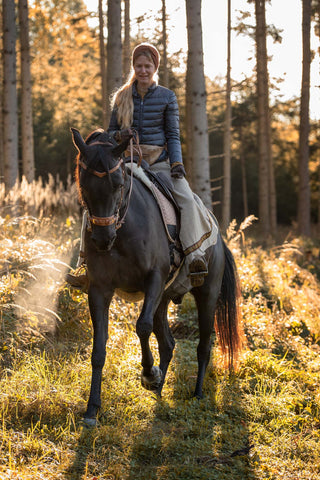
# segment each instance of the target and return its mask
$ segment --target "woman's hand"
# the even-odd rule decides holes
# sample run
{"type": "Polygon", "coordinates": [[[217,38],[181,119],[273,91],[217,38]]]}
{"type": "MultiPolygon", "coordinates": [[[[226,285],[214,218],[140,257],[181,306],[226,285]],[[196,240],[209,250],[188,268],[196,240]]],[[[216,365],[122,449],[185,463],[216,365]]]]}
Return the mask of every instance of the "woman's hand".
{"type": "Polygon", "coordinates": [[[130,140],[134,135],[134,131],[131,129],[130,128],[126,129],[119,130],[115,133],[114,137],[117,142],[118,143],[125,142],[123,141],[130,140]]]}
{"type": "Polygon", "coordinates": [[[184,167],[182,163],[178,163],[180,164],[176,164],[171,167],[171,177],[176,179],[180,179],[186,176],[186,173],[184,167]]]}

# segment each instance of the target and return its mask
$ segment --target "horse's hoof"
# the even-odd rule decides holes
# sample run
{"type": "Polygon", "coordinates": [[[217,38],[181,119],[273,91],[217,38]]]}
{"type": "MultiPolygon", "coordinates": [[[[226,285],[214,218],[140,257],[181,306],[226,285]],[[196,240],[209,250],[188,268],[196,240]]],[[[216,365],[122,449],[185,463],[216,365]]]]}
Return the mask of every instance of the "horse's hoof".
{"type": "Polygon", "coordinates": [[[93,428],[97,426],[98,424],[98,422],[96,418],[92,418],[84,417],[83,420],[83,425],[88,428],[93,428]]]}
{"type": "Polygon", "coordinates": [[[195,392],[193,396],[193,398],[197,399],[198,400],[202,400],[204,396],[203,395],[202,393],[197,393],[195,392]]]}
{"type": "Polygon", "coordinates": [[[162,376],[162,372],[159,367],[155,366],[153,366],[151,370],[151,375],[147,376],[142,373],[141,376],[141,383],[144,388],[150,391],[153,391],[157,392],[161,384],[162,376]]]}

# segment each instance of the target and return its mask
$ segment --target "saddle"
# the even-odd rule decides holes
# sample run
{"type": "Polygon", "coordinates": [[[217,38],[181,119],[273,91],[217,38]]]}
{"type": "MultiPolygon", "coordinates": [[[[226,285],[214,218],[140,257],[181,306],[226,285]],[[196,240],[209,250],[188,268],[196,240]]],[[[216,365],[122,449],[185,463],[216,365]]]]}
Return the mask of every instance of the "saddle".
{"type": "Polygon", "coordinates": [[[173,277],[175,273],[179,268],[184,257],[181,245],[179,240],[180,212],[178,205],[173,196],[173,185],[170,177],[165,174],[152,172],[148,163],[144,160],[141,161],[141,165],[139,168],[136,163],[131,163],[129,159],[125,162],[128,169],[129,170],[133,169],[133,175],[141,181],[152,193],[158,204],[169,242],[170,258],[170,264],[171,266],[169,278],[173,277]]]}

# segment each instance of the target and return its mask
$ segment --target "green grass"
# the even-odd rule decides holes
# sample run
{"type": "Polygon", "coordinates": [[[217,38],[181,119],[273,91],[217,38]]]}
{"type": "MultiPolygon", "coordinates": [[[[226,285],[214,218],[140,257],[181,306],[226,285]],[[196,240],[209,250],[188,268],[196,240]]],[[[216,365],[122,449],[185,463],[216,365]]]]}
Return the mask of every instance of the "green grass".
{"type": "MultiPolygon", "coordinates": [[[[102,387],[102,407],[97,428],[87,429],[81,424],[90,386],[91,330],[86,295],[68,289],[63,281],[65,264],[72,261],[80,226],[76,216],[63,219],[45,217],[40,220],[14,219],[3,218],[0,239],[0,353],[1,371],[0,394],[0,479],[127,480],[195,480],[280,479],[307,480],[320,478],[320,390],[319,303],[320,297],[318,244],[296,239],[291,243],[266,250],[249,242],[240,243],[235,233],[230,235],[229,242],[237,261],[243,292],[242,311],[247,343],[238,371],[231,376],[223,369],[218,347],[215,346],[205,381],[205,398],[200,401],[192,398],[197,368],[196,357],[197,334],[195,308],[191,297],[187,295],[181,308],[170,305],[170,321],[176,340],[176,349],[160,401],[140,386],[140,345],[134,329],[140,306],[114,299],[111,308],[109,338],[102,387]],[[44,306],[33,299],[40,290],[44,306]],[[304,255],[305,248],[313,257],[304,255]]],[[[152,336],[152,347],[157,360],[156,341],[152,336]]]]}

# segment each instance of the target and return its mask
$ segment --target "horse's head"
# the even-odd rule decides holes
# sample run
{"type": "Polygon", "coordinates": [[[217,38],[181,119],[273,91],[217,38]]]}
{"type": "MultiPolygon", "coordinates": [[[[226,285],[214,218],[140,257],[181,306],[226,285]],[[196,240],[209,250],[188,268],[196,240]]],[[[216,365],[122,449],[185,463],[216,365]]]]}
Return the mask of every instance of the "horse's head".
{"type": "Polygon", "coordinates": [[[119,145],[109,136],[107,132],[100,130],[94,132],[84,141],[79,131],[73,128],[71,128],[74,143],[79,152],[77,159],[77,184],[81,198],[89,213],[89,218],[92,230],[91,237],[96,246],[99,251],[105,251],[110,250],[115,240],[124,193],[125,173],[122,160],[120,156],[127,147],[129,140],[124,142],[119,145]]]}

